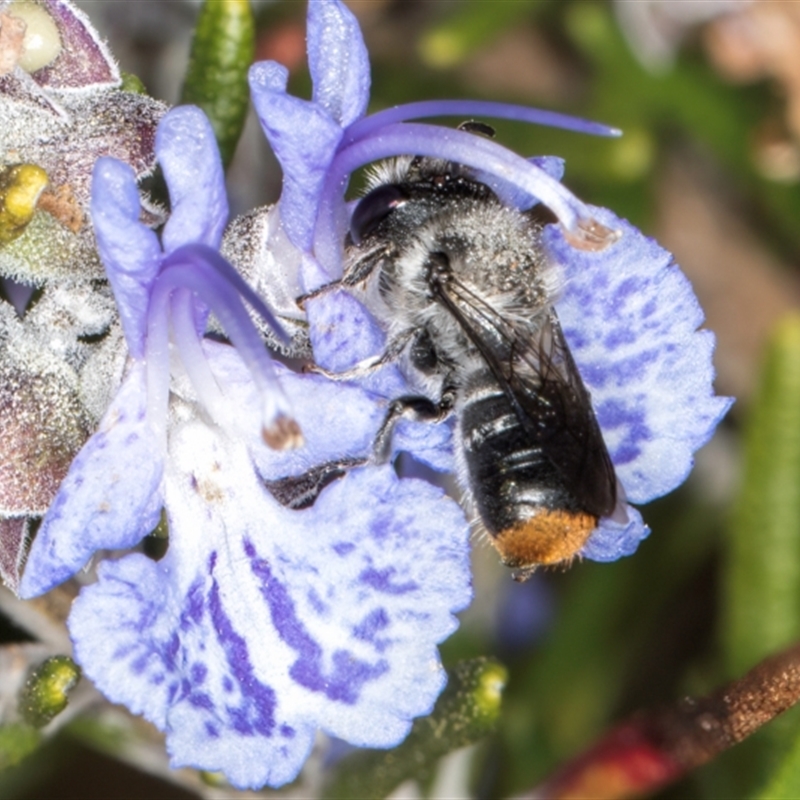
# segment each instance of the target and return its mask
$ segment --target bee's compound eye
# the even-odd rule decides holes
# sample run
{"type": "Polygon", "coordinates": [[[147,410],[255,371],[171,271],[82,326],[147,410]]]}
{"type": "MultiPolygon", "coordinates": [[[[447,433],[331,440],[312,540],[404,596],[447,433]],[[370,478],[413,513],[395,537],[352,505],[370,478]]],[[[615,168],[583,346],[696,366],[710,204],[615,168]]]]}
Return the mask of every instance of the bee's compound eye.
{"type": "Polygon", "coordinates": [[[386,184],[375,189],[368,194],[359,202],[354,211],[351,220],[350,234],[354,243],[359,244],[364,237],[368,235],[393,211],[407,202],[408,196],[399,186],[392,184],[386,184]]]}

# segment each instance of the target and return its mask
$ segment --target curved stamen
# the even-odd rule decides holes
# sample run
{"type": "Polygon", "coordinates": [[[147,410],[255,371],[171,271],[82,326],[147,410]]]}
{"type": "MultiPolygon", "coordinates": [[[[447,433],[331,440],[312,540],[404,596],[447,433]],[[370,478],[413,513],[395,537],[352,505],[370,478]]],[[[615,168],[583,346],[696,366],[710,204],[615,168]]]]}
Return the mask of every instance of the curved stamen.
{"type": "Polygon", "coordinates": [[[154,291],[149,302],[147,317],[147,332],[145,348],[145,358],[147,389],[147,419],[157,434],[157,438],[165,453],[167,444],[167,419],[169,396],[170,368],[169,337],[169,293],[154,291]]]}
{"type": "Polygon", "coordinates": [[[429,100],[405,104],[381,111],[356,121],[346,129],[342,141],[344,147],[373,134],[378,129],[391,124],[409,120],[440,116],[473,116],[506,119],[568,130],[591,135],[606,136],[620,136],[622,132],[618,129],[596,122],[552,111],[490,101],[462,100],[429,100]]]}
{"type": "Polygon", "coordinates": [[[559,182],[531,162],[496,143],[460,130],[419,123],[394,123],[373,131],[368,138],[363,138],[339,150],[331,163],[321,195],[314,246],[318,261],[334,270],[333,279],[341,272],[341,243],[344,239],[347,219],[344,194],[351,173],[364,165],[386,158],[401,155],[415,155],[439,158],[479,170],[482,176],[496,176],[500,181],[517,187],[550,208],[566,229],[579,237],[582,229],[591,226],[593,221],[587,207],[559,182]]]}
{"type": "MultiPolygon", "coordinates": [[[[196,306],[186,301],[185,292],[190,291],[214,313],[251,373],[262,402],[262,435],[267,444],[278,449],[298,446],[302,440],[298,426],[291,417],[288,400],[282,392],[270,358],[241,300],[242,294],[257,301],[253,305],[264,306],[235,271],[216,252],[205,246],[196,244],[177,249],[165,261],[153,288],[148,324],[161,335],[152,316],[158,314],[161,319],[166,319],[169,305],[177,315],[173,318],[175,338],[186,368],[200,399],[213,417],[217,417],[225,406],[215,393],[216,383],[207,364],[198,337],[207,311],[198,317],[196,306]],[[235,272],[235,279],[231,280],[231,272],[235,272]],[[247,291],[239,291],[242,284],[247,291]]],[[[150,326],[148,332],[148,360],[150,356],[150,326]]],[[[266,317],[270,320],[272,315],[267,312],[266,317]]]]}
{"type": "Polygon", "coordinates": [[[191,243],[175,249],[165,260],[164,266],[179,260],[199,260],[207,263],[244,298],[259,315],[267,322],[279,339],[285,343],[289,342],[290,338],[270,309],[230,263],[214,249],[199,243],[191,243]]]}
{"type": "Polygon", "coordinates": [[[192,290],[187,288],[175,290],[172,294],[171,305],[173,338],[180,352],[181,361],[202,405],[207,409],[213,419],[218,419],[223,415],[225,406],[224,396],[209,366],[198,335],[195,311],[196,301],[192,290]]]}

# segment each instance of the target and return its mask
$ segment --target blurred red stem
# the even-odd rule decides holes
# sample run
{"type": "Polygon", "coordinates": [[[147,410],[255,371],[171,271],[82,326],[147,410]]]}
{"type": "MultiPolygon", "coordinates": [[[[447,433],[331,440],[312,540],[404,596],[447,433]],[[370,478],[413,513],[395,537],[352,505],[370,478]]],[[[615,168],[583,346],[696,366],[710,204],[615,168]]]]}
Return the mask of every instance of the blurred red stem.
{"type": "Polygon", "coordinates": [[[530,800],[589,800],[620,800],[649,794],[674,781],[747,737],[764,724],[796,703],[800,697],[800,643],[761,662],[741,678],[702,698],[685,698],[674,705],[638,713],[612,730],[591,748],[569,763],[526,797],[530,800]]]}

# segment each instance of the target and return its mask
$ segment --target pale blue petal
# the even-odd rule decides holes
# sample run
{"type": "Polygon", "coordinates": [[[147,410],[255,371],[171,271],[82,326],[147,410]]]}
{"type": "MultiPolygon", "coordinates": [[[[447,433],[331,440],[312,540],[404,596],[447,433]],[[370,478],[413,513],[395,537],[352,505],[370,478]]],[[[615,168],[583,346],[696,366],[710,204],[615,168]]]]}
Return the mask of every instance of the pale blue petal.
{"type": "Polygon", "coordinates": [[[529,159],[529,161],[543,170],[554,179],[560,181],[563,177],[565,170],[565,160],[557,156],[537,156],[529,159]]]}
{"type": "Polygon", "coordinates": [[[313,83],[313,100],[321,105],[340,126],[345,127],[365,114],[369,98],[370,78],[369,58],[357,20],[340,0],[311,0],[308,7],[307,37],[309,66],[313,83]]]}
{"type": "Polygon", "coordinates": [[[20,597],[29,598],[41,594],[66,580],[82,568],[96,550],[127,548],[135,545],[157,525],[162,504],[161,481],[163,466],[162,444],[147,421],[144,364],[136,364],[125,380],[102,420],[98,431],[88,441],[76,457],[41,525],[30,552],[20,588],[20,597]]]}
{"type": "MultiPolygon", "coordinates": [[[[317,364],[333,372],[342,372],[384,351],[386,336],[375,320],[358,300],[344,291],[326,293],[306,303],[309,325],[309,332],[317,364]]],[[[404,451],[413,454],[418,460],[439,471],[453,469],[452,438],[452,426],[448,424],[417,423],[403,420],[399,423],[393,437],[393,452],[404,451]]],[[[358,380],[359,385],[373,394],[379,405],[378,422],[382,422],[388,410],[388,403],[401,396],[414,393],[395,364],[388,365],[358,380]]],[[[355,409],[351,412],[342,406],[339,412],[343,417],[363,413],[355,409]]],[[[379,427],[370,425],[372,440],[379,427]]]]}
{"type": "Polygon", "coordinates": [[[439,472],[452,472],[456,470],[456,464],[454,456],[454,444],[453,429],[454,421],[451,417],[448,421],[437,423],[403,420],[398,424],[393,436],[392,445],[394,454],[400,451],[410,453],[418,461],[439,472]]]}
{"type": "Polygon", "coordinates": [[[93,173],[91,208],[92,218],[98,249],[114,293],[127,343],[132,356],[139,358],[143,356],[146,331],[146,312],[148,307],[150,287],[157,273],[162,253],[156,234],[139,221],[141,211],[139,195],[133,170],[130,166],[112,158],[104,157],[97,160],[93,173]]]}
{"type": "Polygon", "coordinates": [[[422,482],[397,479],[390,467],[356,470],[326,489],[312,508],[294,513],[275,504],[254,475],[246,449],[197,422],[177,431],[166,484],[171,533],[169,551],[162,561],[149,567],[138,555],[101,567],[99,583],[84,590],[68,622],[79,662],[108,698],[138,709],[166,731],[172,765],[223,771],[235,787],[278,786],[292,779],[304,762],[317,727],[361,746],[391,747],[406,735],[412,718],[429,712],[445,681],[435,645],[456,628],[454,613],[470,602],[468,526],[460,509],[437,489],[422,482]]]}
{"type": "Polygon", "coordinates": [[[230,432],[247,442],[254,465],[265,480],[273,480],[301,474],[320,464],[345,458],[369,457],[375,435],[386,412],[386,402],[353,383],[331,381],[321,375],[295,373],[280,364],[275,364],[275,371],[290,408],[303,433],[304,445],[298,449],[276,450],[265,447],[261,438],[261,403],[249,372],[233,347],[205,341],[204,348],[218,384],[223,387],[232,414],[228,425],[230,432]]]}
{"type": "Polygon", "coordinates": [[[617,473],[631,502],[642,503],[671,491],[686,478],[692,466],[694,452],[707,442],[732,400],[714,395],[712,355],[715,337],[709,331],[696,331],[704,317],[690,284],[667,251],[607,210],[594,208],[591,213],[603,224],[621,232],[621,238],[603,251],[593,252],[572,248],[554,225],[545,231],[545,243],[552,256],[565,270],[566,287],[556,307],[569,346],[592,398],[593,405],[617,473]]]}
{"type": "MultiPolygon", "coordinates": [[[[372,454],[375,436],[386,415],[390,401],[404,392],[402,380],[396,370],[397,391],[384,395],[369,391],[357,383],[333,381],[314,373],[298,374],[279,364],[275,365],[276,376],[304,436],[304,445],[298,449],[276,450],[264,447],[260,432],[260,402],[249,372],[234,348],[207,340],[203,346],[218,384],[223,387],[231,413],[228,430],[248,443],[253,462],[262,478],[268,481],[299,475],[318,465],[343,459],[369,458],[372,454]]],[[[405,422],[399,424],[393,438],[393,453],[408,451],[418,460],[439,471],[452,470],[452,427],[450,423],[438,424],[405,422]]]]}
{"type": "Polygon", "coordinates": [[[641,541],[649,535],[650,531],[649,527],[644,523],[640,514],[634,507],[627,506],[628,523],[620,523],[608,518],[601,519],[597,527],[580,553],[581,557],[600,562],[611,562],[634,553],[641,541]]]}
{"type": "Polygon", "coordinates": [[[163,731],[166,724],[166,712],[177,687],[168,678],[177,668],[178,647],[170,644],[173,635],[172,626],[183,616],[191,616],[190,599],[178,597],[168,589],[171,570],[169,559],[157,563],[142,554],[133,554],[115,561],[105,560],[98,564],[99,583],[83,589],[73,604],[69,624],[75,644],[75,656],[102,691],[113,687],[115,701],[123,703],[135,714],[141,714],[163,731]],[[131,670],[137,679],[131,682],[131,670]]]}
{"type": "Polygon", "coordinates": [[[165,252],[169,253],[183,245],[191,243],[201,243],[215,248],[219,246],[228,215],[228,205],[222,164],[213,130],[205,114],[197,106],[176,107],[165,115],[159,123],[156,136],[156,154],[165,177],[169,192],[171,209],[170,217],[163,230],[162,239],[165,252]]]}
{"type": "Polygon", "coordinates": [[[341,372],[356,366],[359,362],[382,352],[387,338],[374,318],[359,301],[345,290],[334,290],[307,301],[306,308],[309,326],[309,335],[314,352],[315,363],[332,372],[341,372]]]}
{"type": "Polygon", "coordinates": [[[281,218],[288,236],[296,246],[305,251],[310,251],[321,191],[327,171],[342,135],[342,128],[320,105],[293,97],[286,93],[287,70],[275,62],[260,62],[252,66],[249,73],[252,100],[264,131],[283,170],[283,188],[280,201],[281,218]]]}

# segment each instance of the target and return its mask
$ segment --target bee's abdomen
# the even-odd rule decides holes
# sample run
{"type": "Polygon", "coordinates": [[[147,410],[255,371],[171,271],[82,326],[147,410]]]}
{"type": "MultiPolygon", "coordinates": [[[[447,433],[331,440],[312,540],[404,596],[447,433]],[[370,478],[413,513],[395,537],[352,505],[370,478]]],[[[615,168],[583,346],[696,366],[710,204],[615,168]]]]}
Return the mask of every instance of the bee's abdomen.
{"type": "Polygon", "coordinates": [[[462,444],[470,489],[483,525],[506,563],[514,567],[527,567],[537,564],[552,564],[571,559],[583,546],[597,524],[597,517],[585,511],[565,487],[563,480],[540,446],[536,444],[521,423],[509,399],[488,370],[471,374],[462,392],[460,419],[462,444]]]}

